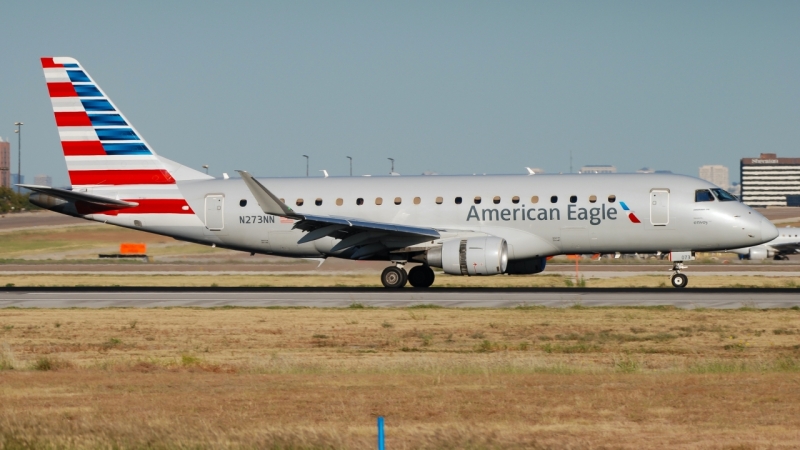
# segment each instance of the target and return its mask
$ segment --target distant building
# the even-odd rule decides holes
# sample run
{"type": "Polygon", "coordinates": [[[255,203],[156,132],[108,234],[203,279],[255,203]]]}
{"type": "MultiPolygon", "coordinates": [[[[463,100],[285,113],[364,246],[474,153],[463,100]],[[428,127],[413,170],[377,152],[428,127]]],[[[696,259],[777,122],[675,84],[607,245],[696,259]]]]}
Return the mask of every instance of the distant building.
{"type": "Polygon", "coordinates": [[[726,190],[730,188],[729,179],[729,171],[726,166],[718,165],[704,165],[699,168],[699,177],[704,180],[712,183],[726,190]]]}
{"type": "Polygon", "coordinates": [[[17,184],[24,184],[24,182],[25,178],[23,174],[21,177],[17,174],[12,172],[11,177],[11,186],[13,187],[17,184]]]}
{"type": "Polygon", "coordinates": [[[610,173],[616,173],[617,171],[616,167],[612,165],[586,165],[582,166],[579,173],[584,174],[589,174],[610,173]]]}
{"type": "Polygon", "coordinates": [[[34,185],[45,186],[52,187],[52,179],[50,176],[41,174],[40,175],[36,175],[34,178],[34,185]]]}
{"type": "Polygon", "coordinates": [[[751,206],[787,206],[787,196],[794,195],[800,195],[800,158],[779,158],[775,153],[763,153],[757,158],[742,158],[740,162],[741,184],[741,198],[744,203],[751,206]]]}
{"type": "Polygon", "coordinates": [[[10,153],[10,143],[4,140],[0,136],[0,187],[11,187],[11,183],[10,168],[11,164],[10,153]]]}

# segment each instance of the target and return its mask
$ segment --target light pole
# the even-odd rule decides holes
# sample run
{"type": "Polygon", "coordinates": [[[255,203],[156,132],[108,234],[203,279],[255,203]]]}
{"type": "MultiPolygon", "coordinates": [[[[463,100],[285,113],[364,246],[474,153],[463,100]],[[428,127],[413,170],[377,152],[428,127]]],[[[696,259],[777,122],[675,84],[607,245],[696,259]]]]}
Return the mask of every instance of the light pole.
{"type": "MultiPolygon", "coordinates": [[[[24,124],[21,122],[15,122],[14,125],[18,127],[15,131],[18,135],[18,173],[17,184],[22,184],[21,165],[21,126],[24,124]]],[[[20,186],[17,186],[17,192],[19,196],[21,187],[20,186]]]]}
{"type": "Polygon", "coordinates": [[[390,174],[393,174],[394,172],[394,159],[392,158],[386,158],[391,161],[391,170],[390,174]]]}
{"type": "Polygon", "coordinates": [[[209,165],[205,164],[207,165],[202,165],[202,168],[204,168],[207,175],[208,173],[209,165]]]}
{"type": "Polygon", "coordinates": [[[350,175],[352,178],[352,160],[353,158],[349,156],[345,157],[349,159],[350,171],[350,175]]]}
{"type": "Polygon", "coordinates": [[[306,177],[310,176],[309,175],[309,156],[307,155],[302,155],[305,159],[306,157],[306,177]]]}

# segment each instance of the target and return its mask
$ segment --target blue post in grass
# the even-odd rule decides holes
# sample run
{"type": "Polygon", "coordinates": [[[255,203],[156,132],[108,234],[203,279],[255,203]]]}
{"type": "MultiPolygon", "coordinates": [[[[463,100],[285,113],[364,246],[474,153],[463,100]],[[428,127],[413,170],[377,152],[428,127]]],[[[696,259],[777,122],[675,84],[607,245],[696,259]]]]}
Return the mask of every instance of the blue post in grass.
{"type": "Polygon", "coordinates": [[[384,417],[380,416],[377,419],[378,436],[377,441],[378,439],[378,450],[385,450],[385,446],[384,423],[384,417]]]}

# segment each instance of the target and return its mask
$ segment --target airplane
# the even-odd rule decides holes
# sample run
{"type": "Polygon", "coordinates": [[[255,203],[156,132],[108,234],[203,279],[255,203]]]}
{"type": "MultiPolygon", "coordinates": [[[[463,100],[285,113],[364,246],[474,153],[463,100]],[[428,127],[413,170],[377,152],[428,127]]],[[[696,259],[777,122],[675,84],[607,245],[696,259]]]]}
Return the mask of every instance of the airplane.
{"type": "Polygon", "coordinates": [[[778,228],[779,233],[778,237],[771,241],[761,245],[744,248],[735,249],[730,251],[737,254],[742,258],[752,260],[763,260],[767,258],[772,258],[776,260],[787,260],[789,255],[800,252],[800,229],[793,227],[778,228]]]}
{"type": "Polygon", "coordinates": [[[701,179],[671,174],[523,175],[255,178],[246,170],[239,171],[241,178],[216,178],[158,155],[75,58],[43,57],[41,61],[70,178],[70,190],[36,185],[20,185],[34,192],[30,201],[44,208],[72,216],[171,237],[188,242],[260,254],[316,259],[334,258],[387,261],[380,280],[386,288],[429,287],[434,283],[434,267],[453,275],[535,274],[545,270],[547,256],[580,253],[642,253],[669,252],[673,262],[672,285],[679,289],[688,285],[683,262],[693,259],[693,252],[755,246],[772,240],[779,234],[773,224],[730,194],[701,179]]]}

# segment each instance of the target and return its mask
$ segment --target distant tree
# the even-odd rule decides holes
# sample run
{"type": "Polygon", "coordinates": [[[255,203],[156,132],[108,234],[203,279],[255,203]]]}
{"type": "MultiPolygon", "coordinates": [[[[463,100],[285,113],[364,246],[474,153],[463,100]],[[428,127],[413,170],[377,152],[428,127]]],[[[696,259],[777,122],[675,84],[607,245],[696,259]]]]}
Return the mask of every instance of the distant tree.
{"type": "Polygon", "coordinates": [[[6,187],[0,187],[0,213],[5,214],[11,212],[17,212],[26,210],[41,209],[29,202],[30,193],[22,194],[17,194],[13,189],[6,187]]]}

